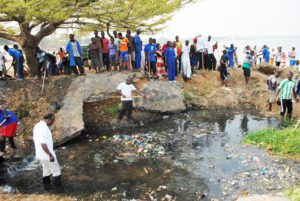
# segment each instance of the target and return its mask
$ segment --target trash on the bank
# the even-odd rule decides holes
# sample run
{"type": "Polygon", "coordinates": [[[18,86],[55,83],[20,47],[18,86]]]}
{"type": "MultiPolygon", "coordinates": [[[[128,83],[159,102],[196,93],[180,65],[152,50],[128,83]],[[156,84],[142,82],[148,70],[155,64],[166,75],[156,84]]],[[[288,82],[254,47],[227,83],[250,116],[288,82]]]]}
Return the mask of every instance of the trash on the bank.
{"type": "Polygon", "coordinates": [[[110,190],[112,191],[116,191],[117,189],[117,187],[115,187],[110,190]]]}
{"type": "Polygon", "coordinates": [[[164,198],[169,201],[172,200],[172,196],[167,194],[166,194],[164,198]]]}
{"type": "Polygon", "coordinates": [[[148,168],[143,167],[145,168],[143,168],[146,174],[149,174],[148,170],[146,169],[148,168]]]}

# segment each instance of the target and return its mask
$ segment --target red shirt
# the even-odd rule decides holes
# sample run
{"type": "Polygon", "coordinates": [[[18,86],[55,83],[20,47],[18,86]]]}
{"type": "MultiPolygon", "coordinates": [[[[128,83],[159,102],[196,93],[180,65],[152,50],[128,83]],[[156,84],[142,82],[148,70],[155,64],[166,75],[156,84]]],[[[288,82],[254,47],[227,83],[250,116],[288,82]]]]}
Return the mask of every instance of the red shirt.
{"type": "Polygon", "coordinates": [[[165,52],[168,47],[167,43],[166,45],[165,43],[162,48],[162,51],[165,52]]]}
{"type": "Polygon", "coordinates": [[[109,46],[109,40],[106,38],[102,38],[102,42],[103,46],[102,52],[105,54],[109,53],[108,44],[109,46]]]}

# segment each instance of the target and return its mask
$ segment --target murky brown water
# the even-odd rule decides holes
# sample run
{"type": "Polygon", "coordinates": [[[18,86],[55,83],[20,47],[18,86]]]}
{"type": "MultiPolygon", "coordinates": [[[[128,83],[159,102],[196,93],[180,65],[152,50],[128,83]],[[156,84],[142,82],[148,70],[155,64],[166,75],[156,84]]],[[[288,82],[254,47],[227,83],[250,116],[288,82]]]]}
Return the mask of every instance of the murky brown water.
{"type": "MultiPolygon", "coordinates": [[[[275,171],[284,167],[282,161],[277,161],[273,159],[269,159],[265,152],[254,147],[242,144],[242,140],[247,132],[277,125],[276,119],[247,114],[231,114],[224,112],[208,112],[194,111],[167,117],[161,121],[141,128],[110,131],[101,131],[97,134],[92,135],[86,134],[60,148],[56,151],[62,170],[64,185],[64,194],[71,195],[84,200],[97,199],[113,199],[117,200],[128,199],[140,199],[149,200],[157,198],[159,199],[171,196],[177,200],[209,200],[213,198],[228,200],[245,191],[252,193],[260,193],[279,190],[293,182],[292,178],[280,179],[275,171]],[[145,144],[139,156],[131,143],[136,140],[127,141],[127,135],[136,136],[132,134],[139,134],[137,139],[145,144]],[[268,184],[260,181],[268,180],[268,184]],[[112,138],[115,134],[120,137],[112,138]]],[[[18,170],[11,169],[11,173],[1,178],[1,185],[7,185],[22,193],[44,193],[40,179],[41,169],[37,162],[32,162],[18,170]]]]}

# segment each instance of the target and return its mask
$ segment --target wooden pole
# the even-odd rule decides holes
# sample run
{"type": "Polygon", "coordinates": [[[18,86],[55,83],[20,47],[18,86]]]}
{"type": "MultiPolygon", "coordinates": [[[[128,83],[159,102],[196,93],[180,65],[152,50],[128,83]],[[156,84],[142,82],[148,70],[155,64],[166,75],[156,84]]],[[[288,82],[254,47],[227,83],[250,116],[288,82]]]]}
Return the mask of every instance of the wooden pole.
{"type": "Polygon", "coordinates": [[[46,76],[47,67],[49,63],[48,61],[45,69],[44,68],[44,73],[42,87],[42,94],[43,96],[45,82],[46,76]]]}
{"type": "Polygon", "coordinates": [[[300,124],[300,120],[298,120],[296,125],[295,126],[294,131],[298,128],[300,124]]]}
{"type": "Polygon", "coordinates": [[[0,124],[0,128],[6,121],[6,119],[4,119],[0,124]]]}

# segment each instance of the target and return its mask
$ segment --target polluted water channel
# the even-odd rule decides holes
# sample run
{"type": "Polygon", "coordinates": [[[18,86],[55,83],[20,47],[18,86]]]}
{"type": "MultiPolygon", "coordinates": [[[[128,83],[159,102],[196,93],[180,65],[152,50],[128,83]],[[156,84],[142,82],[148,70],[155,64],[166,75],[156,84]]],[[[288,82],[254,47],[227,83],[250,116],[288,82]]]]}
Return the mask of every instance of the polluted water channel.
{"type": "MultiPolygon", "coordinates": [[[[243,144],[244,136],[249,132],[269,127],[277,127],[279,122],[274,118],[268,118],[249,113],[243,113],[235,114],[222,111],[190,111],[184,113],[163,117],[161,121],[156,122],[150,125],[132,129],[105,131],[100,131],[96,134],[86,133],[56,150],[58,160],[62,168],[63,189],[62,194],[73,196],[80,200],[186,200],[190,201],[197,200],[233,200],[242,195],[249,194],[261,194],[281,191],[298,182],[297,164],[268,156],[266,152],[254,146],[243,144]]],[[[12,193],[45,193],[41,181],[41,167],[37,161],[32,160],[24,167],[6,173],[1,179],[1,188],[12,193]]]]}

